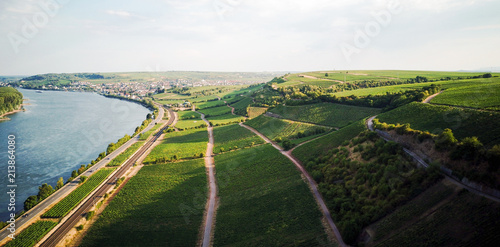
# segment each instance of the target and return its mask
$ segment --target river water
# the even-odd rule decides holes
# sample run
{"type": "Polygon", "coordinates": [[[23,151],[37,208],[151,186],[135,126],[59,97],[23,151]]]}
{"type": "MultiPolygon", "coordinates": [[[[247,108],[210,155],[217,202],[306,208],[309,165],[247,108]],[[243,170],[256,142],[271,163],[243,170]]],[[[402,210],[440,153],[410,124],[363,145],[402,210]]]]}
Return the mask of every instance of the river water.
{"type": "Polygon", "coordinates": [[[38,93],[33,90],[20,90],[26,100],[25,112],[21,112],[7,116],[12,120],[0,122],[0,184],[0,220],[5,221],[10,213],[8,206],[10,198],[7,192],[11,189],[6,185],[16,185],[16,212],[22,210],[24,201],[27,197],[38,193],[38,187],[45,182],[55,187],[58,177],[63,177],[66,182],[72,171],[79,168],[81,164],[88,164],[101,153],[105,151],[109,143],[115,142],[126,134],[132,135],[136,127],[140,125],[150,111],[139,104],[121,100],[108,98],[92,93],[45,91],[38,93]],[[15,158],[16,166],[14,183],[8,182],[8,140],[9,135],[15,136],[15,158]]]}

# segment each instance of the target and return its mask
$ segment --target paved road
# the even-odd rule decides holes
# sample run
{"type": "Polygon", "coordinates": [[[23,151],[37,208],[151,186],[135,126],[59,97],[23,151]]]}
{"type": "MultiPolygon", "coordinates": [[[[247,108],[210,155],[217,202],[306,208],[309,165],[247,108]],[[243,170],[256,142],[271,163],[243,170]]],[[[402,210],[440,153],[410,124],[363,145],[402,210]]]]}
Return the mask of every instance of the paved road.
{"type": "Polygon", "coordinates": [[[213,131],[213,127],[211,127],[209,122],[202,113],[198,112],[201,116],[202,120],[206,122],[208,126],[207,130],[209,137],[209,141],[207,144],[207,148],[205,156],[205,166],[207,170],[208,174],[209,182],[209,199],[207,203],[206,209],[206,213],[203,227],[204,229],[202,247],[209,247],[212,241],[213,229],[215,221],[215,211],[216,203],[217,187],[214,172],[215,167],[214,165],[213,150],[214,142],[213,131]]]}
{"type": "MultiPolygon", "coordinates": [[[[105,167],[109,162],[139,140],[139,134],[137,136],[131,139],[100,161],[93,166],[88,170],[69,183],[68,183],[60,189],[55,192],[50,196],[25,213],[26,217],[21,217],[16,220],[16,229],[18,229],[15,234],[19,234],[21,229],[27,226],[26,223],[32,223],[48,209],[51,205],[56,203],[77,188],[80,180],[80,176],[85,176],[90,177],[94,173],[103,167],[105,167]]],[[[164,113],[164,109],[160,106],[159,116],[144,130],[140,133],[143,133],[149,130],[157,123],[161,120],[164,113]]],[[[7,238],[10,233],[7,228],[0,231],[0,242],[7,238]]]]}
{"type": "Polygon", "coordinates": [[[273,142],[268,138],[253,128],[243,124],[244,123],[240,123],[240,126],[244,127],[248,129],[257,135],[268,143],[271,143],[273,147],[277,149],[285,156],[294,163],[294,164],[301,172],[306,178],[312,191],[315,198],[320,208],[330,227],[335,235],[340,246],[344,247],[347,246],[344,242],[340,233],[338,229],[332,219],[329,211],[322,197],[317,188],[317,185],[315,181],[303,167],[298,159],[296,159],[293,155],[286,151],[280,146],[273,142]]]}

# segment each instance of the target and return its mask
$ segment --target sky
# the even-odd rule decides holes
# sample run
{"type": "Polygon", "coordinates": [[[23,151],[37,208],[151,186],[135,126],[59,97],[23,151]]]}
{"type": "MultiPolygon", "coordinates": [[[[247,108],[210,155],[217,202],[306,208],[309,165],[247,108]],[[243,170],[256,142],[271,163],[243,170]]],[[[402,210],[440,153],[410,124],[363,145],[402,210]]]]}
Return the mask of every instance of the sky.
{"type": "Polygon", "coordinates": [[[300,71],[374,69],[427,70],[474,70],[495,67],[500,69],[500,14],[500,1],[491,0],[308,0],[136,0],[1,0],[0,5],[0,75],[30,75],[48,73],[150,71],[300,71]]]}

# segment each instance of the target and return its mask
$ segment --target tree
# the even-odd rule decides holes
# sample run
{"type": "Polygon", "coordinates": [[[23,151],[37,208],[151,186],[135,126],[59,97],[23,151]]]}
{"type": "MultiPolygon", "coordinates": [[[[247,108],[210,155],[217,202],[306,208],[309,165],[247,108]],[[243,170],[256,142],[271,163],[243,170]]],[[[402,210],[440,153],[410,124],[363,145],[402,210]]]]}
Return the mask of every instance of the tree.
{"type": "Polygon", "coordinates": [[[54,191],[53,187],[52,186],[47,184],[48,183],[45,183],[41,186],[39,186],[38,200],[40,201],[46,198],[51,195],[54,191]]]}
{"type": "Polygon", "coordinates": [[[152,118],[152,114],[150,113],[148,113],[146,117],[147,120],[148,118],[148,120],[152,118]]]}
{"type": "Polygon", "coordinates": [[[435,148],[439,151],[447,150],[448,149],[454,146],[458,141],[454,136],[451,129],[447,128],[448,129],[443,130],[443,132],[439,134],[435,140],[435,148]]]}
{"type": "Polygon", "coordinates": [[[34,195],[33,195],[29,197],[25,200],[24,205],[24,210],[27,211],[35,206],[38,202],[38,197],[34,195]]]}
{"type": "Polygon", "coordinates": [[[491,73],[487,73],[482,76],[484,78],[491,78],[492,76],[492,74],[491,73]]]}
{"type": "Polygon", "coordinates": [[[79,175],[77,171],[75,170],[73,170],[71,176],[73,178],[75,178],[79,175]]]}
{"type": "Polygon", "coordinates": [[[289,150],[295,146],[293,143],[288,140],[286,140],[282,142],[282,145],[285,150],[289,150]]]}
{"type": "Polygon", "coordinates": [[[494,145],[487,153],[487,157],[489,165],[488,171],[497,171],[500,165],[500,145],[494,145]]]}
{"type": "Polygon", "coordinates": [[[58,181],[57,180],[56,190],[57,190],[63,187],[64,186],[64,182],[63,177],[60,177],[58,181]]]}
{"type": "Polygon", "coordinates": [[[463,139],[455,149],[452,154],[452,158],[457,159],[462,158],[466,160],[474,160],[478,157],[483,146],[483,144],[479,141],[477,137],[473,136],[475,137],[467,137],[463,139]]]}
{"type": "Polygon", "coordinates": [[[330,75],[327,73],[325,73],[325,77],[328,77],[330,75]]]}

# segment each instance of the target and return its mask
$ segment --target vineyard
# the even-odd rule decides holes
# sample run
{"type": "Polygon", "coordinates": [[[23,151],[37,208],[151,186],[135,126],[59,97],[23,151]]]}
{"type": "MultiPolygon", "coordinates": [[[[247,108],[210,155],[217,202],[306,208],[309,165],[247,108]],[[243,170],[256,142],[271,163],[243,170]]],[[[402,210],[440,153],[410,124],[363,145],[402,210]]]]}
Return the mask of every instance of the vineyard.
{"type": "Polygon", "coordinates": [[[206,126],[206,123],[201,119],[201,115],[199,113],[191,111],[180,111],[176,114],[178,114],[180,120],[176,123],[175,127],[179,129],[180,130],[192,129],[193,128],[198,128],[206,126]]]}
{"type": "Polygon", "coordinates": [[[240,126],[236,124],[214,128],[214,138],[215,142],[213,152],[217,154],[222,152],[234,150],[252,146],[265,143],[262,139],[254,134],[249,130],[240,126]]]}
{"type": "Polygon", "coordinates": [[[200,110],[199,112],[203,113],[207,117],[211,117],[223,115],[232,113],[231,112],[231,108],[230,108],[226,106],[219,106],[221,107],[217,107],[206,109],[200,110]]]}
{"type": "Polygon", "coordinates": [[[110,167],[114,167],[119,166],[124,162],[134,153],[145,143],[141,142],[137,142],[132,145],[127,149],[116,157],[110,162],[109,162],[107,166],[110,167]]]}
{"type": "Polygon", "coordinates": [[[400,123],[409,123],[412,129],[427,131],[435,134],[440,133],[446,128],[450,128],[458,139],[472,136],[476,136],[484,144],[488,146],[492,146],[496,144],[500,144],[500,112],[495,112],[483,111],[453,107],[418,103],[412,103],[379,115],[378,117],[381,122],[393,124],[400,123]]]}
{"type": "Polygon", "coordinates": [[[379,242],[374,246],[385,246],[389,247],[404,246],[496,246],[500,241],[500,225],[498,221],[500,218],[500,204],[462,190],[453,200],[438,208],[431,216],[424,218],[383,242],[379,242]]]}
{"type": "Polygon", "coordinates": [[[234,112],[235,114],[243,116],[247,116],[248,115],[247,111],[247,107],[253,102],[252,98],[247,97],[243,97],[242,99],[235,103],[232,103],[231,106],[235,108],[234,112]]]}
{"type": "Polygon", "coordinates": [[[324,133],[330,131],[330,128],[315,125],[306,123],[294,122],[287,120],[280,119],[264,116],[266,115],[262,115],[254,119],[246,121],[245,124],[253,128],[254,128],[267,137],[271,139],[300,139],[304,137],[314,136],[318,133],[324,133]],[[300,134],[301,133],[311,133],[310,135],[300,134]]]}
{"type": "Polygon", "coordinates": [[[263,114],[267,111],[268,108],[264,107],[249,107],[248,112],[248,117],[250,118],[254,118],[259,116],[263,114]]]}
{"type": "Polygon", "coordinates": [[[207,190],[206,186],[207,182],[203,158],[184,162],[145,166],[123,188],[109,204],[85,236],[80,246],[191,246],[195,246],[205,207],[207,190]]]}
{"type": "Polygon", "coordinates": [[[156,163],[163,163],[180,159],[186,159],[203,157],[205,153],[208,140],[208,135],[206,129],[194,129],[178,132],[172,132],[165,134],[165,140],[154,148],[144,161],[145,164],[156,163]]]}
{"type": "Polygon", "coordinates": [[[207,118],[213,127],[214,126],[220,126],[229,124],[242,122],[245,118],[244,117],[230,114],[226,114],[224,115],[217,116],[215,117],[211,117],[207,118]]]}
{"type": "Polygon", "coordinates": [[[75,207],[96,188],[115,170],[113,169],[100,169],[85,182],[73,191],[67,196],[55,205],[41,216],[43,218],[59,218],[63,217],[71,211],[75,207]]]}
{"type": "Polygon", "coordinates": [[[53,228],[58,224],[52,221],[37,221],[22,231],[19,235],[15,236],[15,239],[7,243],[4,247],[29,247],[34,246],[53,228]]]}
{"type": "Polygon", "coordinates": [[[220,106],[224,106],[225,105],[224,100],[213,100],[211,101],[204,102],[198,103],[196,105],[196,109],[202,110],[200,109],[206,109],[220,106]]]}
{"type": "Polygon", "coordinates": [[[376,115],[380,113],[380,109],[374,108],[362,107],[329,103],[319,103],[321,104],[316,104],[300,106],[283,106],[281,105],[271,110],[270,111],[283,117],[284,118],[298,121],[307,122],[324,125],[335,127],[342,127],[366,117],[376,115]]]}
{"type": "Polygon", "coordinates": [[[472,80],[470,85],[448,89],[433,99],[431,103],[449,105],[463,106],[467,107],[485,109],[500,111],[500,86],[499,88],[500,79],[496,78],[492,78],[490,79],[482,79],[479,83],[476,79],[472,84],[472,80]]]}
{"type": "Polygon", "coordinates": [[[215,227],[214,246],[236,245],[241,246],[317,246],[328,243],[321,221],[321,214],[310,191],[291,162],[270,145],[262,145],[262,146],[237,151],[215,156],[215,162],[217,171],[216,175],[219,186],[220,205],[217,212],[217,223],[215,227]]]}

